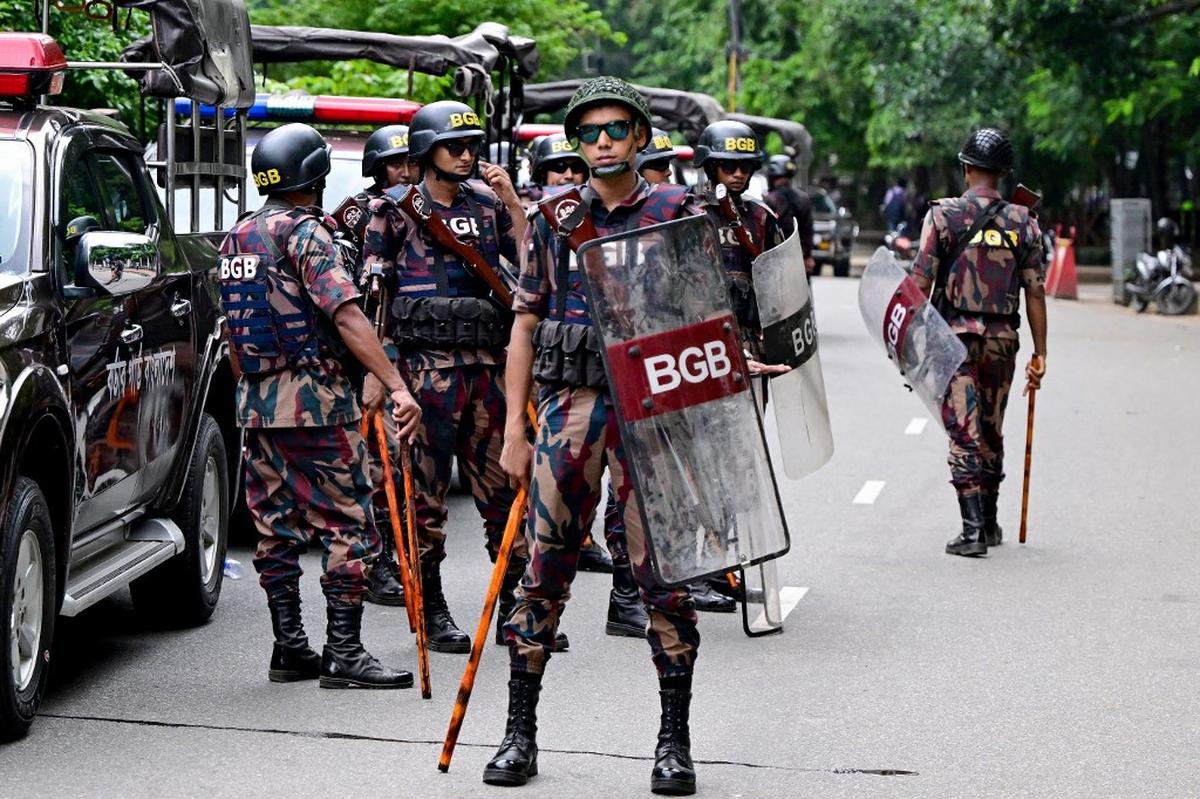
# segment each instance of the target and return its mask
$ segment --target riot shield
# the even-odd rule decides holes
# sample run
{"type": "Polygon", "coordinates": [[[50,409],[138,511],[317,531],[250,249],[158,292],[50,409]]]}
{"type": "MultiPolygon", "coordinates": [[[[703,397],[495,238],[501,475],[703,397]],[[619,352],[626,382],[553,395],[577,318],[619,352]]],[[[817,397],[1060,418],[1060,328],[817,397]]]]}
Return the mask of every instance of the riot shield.
{"type": "Polygon", "coordinates": [[[605,364],[654,569],[662,584],[675,586],[780,556],[789,549],[788,532],[740,344],[740,334],[730,308],[716,229],[705,217],[699,215],[587,242],[578,251],[593,319],[602,340],[605,364]]]}
{"type": "Polygon", "coordinates": [[[741,601],[743,629],[746,635],[754,638],[783,632],[783,614],[781,592],[775,560],[771,560],[743,570],[741,577],[741,583],[743,594],[741,601]]]}
{"type": "Polygon", "coordinates": [[[784,471],[791,479],[799,479],[815,471],[827,462],[833,454],[833,441],[822,370],[818,349],[818,339],[811,295],[805,273],[803,250],[797,232],[793,233],[784,243],[761,254],[753,262],[752,275],[763,333],[764,363],[791,365],[792,371],[771,379],[770,386],[784,471]]]}
{"type": "Polygon", "coordinates": [[[860,310],[869,332],[883,347],[909,386],[915,391],[937,420],[942,419],[942,403],[954,374],[966,358],[966,348],[888,249],[880,246],[873,255],[860,281],[859,292],[860,310]]]}

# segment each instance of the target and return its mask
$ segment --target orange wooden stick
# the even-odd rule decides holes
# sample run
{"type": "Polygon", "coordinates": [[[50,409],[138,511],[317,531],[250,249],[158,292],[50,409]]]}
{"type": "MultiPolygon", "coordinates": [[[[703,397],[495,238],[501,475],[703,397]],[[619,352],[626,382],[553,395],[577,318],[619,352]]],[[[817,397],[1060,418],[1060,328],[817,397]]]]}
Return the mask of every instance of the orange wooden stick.
{"type": "Polygon", "coordinates": [[[507,569],[512,548],[526,515],[527,493],[526,488],[520,488],[511,508],[502,540],[493,569],[482,613],[472,644],[472,649],[467,667],[461,680],[450,723],[439,760],[438,769],[443,772],[448,771],[470,698],[484,647],[487,640],[492,617],[507,569]]]}
{"type": "Polygon", "coordinates": [[[400,452],[406,507],[407,534],[411,575],[410,582],[413,587],[413,598],[410,602],[416,621],[416,628],[421,694],[424,699],[431,699],[431,691],[428,655],[428,645],[423,608],[423,598],[420,568],[420,553],[416,527],[414,493],[410,449],[408,443],[401,443],[400,452]]]}
{"type": "Polygon", "coordinates": [[[1019,543],[1024,544],[1026,540],[1027,530],[1027,518],[1029,499],[1033,434],[1034,430],[1035,400],[1037,390],[1031,388],[1028,397],[1027,428],[1022,499],[1022,505],[1019,536],[1019,543]]]}
{"type": "Polygon", "coordinates": [[[415,633],[417,629],[416,616],[412,599],[414,588],[411,581],[411,572],[405,552],[404,533],[400,518],[393,471],[384,423],[379,410],[370,414],[374,422],[377,442],[383,467],[385,487],[393,536],[395,542],[399,564],[401,582],[405,595],[405,604],[410,630],[415,633]]]}

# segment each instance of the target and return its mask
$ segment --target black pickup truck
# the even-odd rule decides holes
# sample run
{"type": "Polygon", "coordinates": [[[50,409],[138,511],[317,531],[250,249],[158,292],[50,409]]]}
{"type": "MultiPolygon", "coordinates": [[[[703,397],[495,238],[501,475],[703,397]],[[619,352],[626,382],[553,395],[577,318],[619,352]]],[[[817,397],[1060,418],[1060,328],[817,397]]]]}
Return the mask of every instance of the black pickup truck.
{"type": "Polygon", "coordinates": [[[196,625],[210,618],[221,590],[228,523],[240,456],[240,436],[233,422],[232,379],[217,288],[211,270],[217,258],[212,236],[176,234],[146,169],[142,145],[123,126],[100,114],[39,104],[35,96],[49,91],[55,66],[60,84],[67,64],[49,36],[0,34],[0,52],[48,60],[22,78],[0,66],[0,116],[0,740],[23,736],[37,711],[51,658],[56,617],[73,616],[127,585],[137,608],[167,626],[196,625]]]}

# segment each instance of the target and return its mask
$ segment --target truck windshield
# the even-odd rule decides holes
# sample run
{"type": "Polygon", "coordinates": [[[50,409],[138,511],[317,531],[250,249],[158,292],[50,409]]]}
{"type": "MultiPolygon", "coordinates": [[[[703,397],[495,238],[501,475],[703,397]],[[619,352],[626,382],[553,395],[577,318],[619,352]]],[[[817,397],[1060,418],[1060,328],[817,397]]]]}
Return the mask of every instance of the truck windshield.
{"type": "Polygon", "coordinates": [[[5,165],[0,171],[0,273],[24,273],[28,267],[27,241],[30,224],[30,189],[32,182],[32,153],[28,144],[22,141],[0,140],[0,163],[5,165]]]}

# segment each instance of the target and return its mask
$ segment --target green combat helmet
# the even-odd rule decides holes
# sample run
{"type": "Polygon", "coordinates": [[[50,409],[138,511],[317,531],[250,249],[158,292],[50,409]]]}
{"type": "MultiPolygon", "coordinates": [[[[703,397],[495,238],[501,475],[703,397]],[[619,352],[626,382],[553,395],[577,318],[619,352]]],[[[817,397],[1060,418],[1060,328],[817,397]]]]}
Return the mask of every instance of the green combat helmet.
{"type": "MultiPolygon", "coordinates": [[[[579,87],[569,101],[564,121],[564,131],[570,139],[577,139],[580,118],[588,108],[598,105],[611,104],[623,105],[631,111],[634,120],[649,137],[651,130],[651,113],[645,98],[628,82],[612,76],[603,76],[586,81],[579,87]]],[[[629,163],[606,167],[602,170],[594,170],[597,177],[609,177],[620,173],[629,168],[629,163]]]]}

